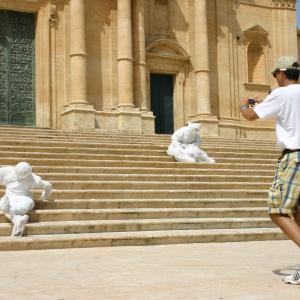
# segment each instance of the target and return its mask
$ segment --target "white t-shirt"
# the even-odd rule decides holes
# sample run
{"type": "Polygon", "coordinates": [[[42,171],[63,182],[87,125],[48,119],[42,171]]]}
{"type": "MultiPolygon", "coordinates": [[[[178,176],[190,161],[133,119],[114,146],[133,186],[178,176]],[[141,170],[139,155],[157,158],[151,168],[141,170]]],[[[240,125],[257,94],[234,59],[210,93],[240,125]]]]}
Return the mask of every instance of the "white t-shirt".
{"type": "Polygon", "coordinates": [[[300,84],[292,84],[285,87],[280,87],[274,90],[271,94],[267,96],[263,102],[254,107],[254,110],[260,119],[276,118],[276,131],[277,143],[281,150],[288,149],[300,149],[300,84]]]}

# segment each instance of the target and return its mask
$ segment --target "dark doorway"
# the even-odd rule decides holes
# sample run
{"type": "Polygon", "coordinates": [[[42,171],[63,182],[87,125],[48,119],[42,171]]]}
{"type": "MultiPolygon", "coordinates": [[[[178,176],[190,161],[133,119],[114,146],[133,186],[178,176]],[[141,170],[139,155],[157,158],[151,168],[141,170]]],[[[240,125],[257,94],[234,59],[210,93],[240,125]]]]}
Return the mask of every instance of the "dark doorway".
{"type": "Polygon", "coordinates": [[[174,132],[174,127],[173,104],[173,76],[171,75],[151,74],[150,82],[151,90],[151,109],[155,117],[156,117],[155,122],[155,133],[162,134],[170,134],[174,132]]]}
{"type": "Polygon", "coordinates": [[[0,10],[0,125],[26,125],[30,126],[35,125],[35,14],[3,10],[0,10]]]}

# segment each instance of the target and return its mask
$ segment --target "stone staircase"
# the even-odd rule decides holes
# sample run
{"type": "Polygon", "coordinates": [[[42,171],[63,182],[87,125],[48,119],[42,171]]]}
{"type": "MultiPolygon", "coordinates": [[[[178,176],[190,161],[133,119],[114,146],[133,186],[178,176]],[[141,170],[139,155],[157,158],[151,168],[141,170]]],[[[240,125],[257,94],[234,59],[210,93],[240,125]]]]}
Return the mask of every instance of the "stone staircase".
{"type": "MultiPolygon", "coordinates": [[[[283,235],[269,220],[266,208],[267,191],[272,180],[276,161],[279,153],[273,142],[264,141],[234,140],[215,138],[206,138],[202,148],[218,162],[214,165],[177,163],[165,153],[171,137],[162,135],[153,135],[139,136],[93,133],[75,133],[43,129],[10,127],[0,127],[0,165],[13,165],[20,161],[26,161],[32,164],[34,172],[53,183],[53,201],[46,202],[36,201],[36,208],[30,215],[30,221],[22,238],[10,238],[11,226],[4,216],[0,213],[0,250],[46,249],[54,248],[165,244],[283,239],[283,235]]],[[[40,192],[34,191],[34,198],[39,200],[40,192]]],[[[1,195],[5,192],[2,187],[1,195]]]]}

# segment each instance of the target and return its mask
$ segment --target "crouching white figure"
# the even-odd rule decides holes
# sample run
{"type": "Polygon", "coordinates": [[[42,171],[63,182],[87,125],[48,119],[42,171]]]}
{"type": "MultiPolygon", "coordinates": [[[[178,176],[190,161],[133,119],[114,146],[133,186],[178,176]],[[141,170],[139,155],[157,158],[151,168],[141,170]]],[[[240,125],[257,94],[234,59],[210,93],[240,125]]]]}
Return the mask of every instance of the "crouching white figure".
{"type": "Polygon", "coordinates": [[[51,193],[52,187],[51,183],[43,180],[38,176],[32,172],[32,168],[30,164],[26,162],[20,162],[15,167],[9,166],[0,168],[0,183],[6,187],[5,194],[0,200],[0,209],[13,224],[12,236],[21,236],[29,219],[28,212],[34,208],[34,202],[32,198],[31,189],[43,189],[41,200],[45,200],[48,199],[51,193]]]}
{"type": "Polygon", "coordinates": [[[179,129],[175,131],[171,138],[171,143],[168,148],[167,154],[174,157],[176,161],[181,162],[187,162],[191,163],[198,162],[211,163],[215,163],[214,159],[209,157],[204,151],[200,149],[201,142],[199,130],[200,128],[200,123],[188,123],[188,125],[179,129]]]}

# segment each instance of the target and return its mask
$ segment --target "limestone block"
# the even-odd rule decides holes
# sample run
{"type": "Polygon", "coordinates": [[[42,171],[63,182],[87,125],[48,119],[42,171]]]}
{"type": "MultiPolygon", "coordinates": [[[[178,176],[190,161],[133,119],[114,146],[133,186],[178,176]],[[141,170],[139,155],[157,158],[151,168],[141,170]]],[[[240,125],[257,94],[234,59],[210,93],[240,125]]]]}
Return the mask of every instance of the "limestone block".
{"type": "Polygon", "coordinates": [[[100,112],[96,112],[96,128],[98,128],[102,130],[108,132],[106,131],[118,132],[118,115],[114,112],[98,111],[100,112]]]}
{"type": "Polygon", "coordinates": [[[95,111],[92,105],[88,105],[72,104],[73,105],[66,106],[63,110],[62,114],[63,124],[64,129],[74,131],[91,131],[95,129],[95,111]]]}
{"type": "Polygon", "coordinates": [[[140,110],[136,108],[126,107],[121,107],[117,109],[118,119],[118,127],[120,132],[124,133],[141,134],[142,132],[142,121],[141,114],[140,110]]]}
{"type": "Polygon", "coordinates": [[[204,116],[197,116],[190,121],[194,122],[198,122],[201,123],[200,135],[203,136],[219,136],[219,121],[217,117],[212,115],[208,115],[204,116]]]}
{"type": "Polygon", "coordinates": [[[155,117],[151,111],[147,112],[142,112],[142,133],[149,134],[154,134],[155,132],[155,117]]]}

